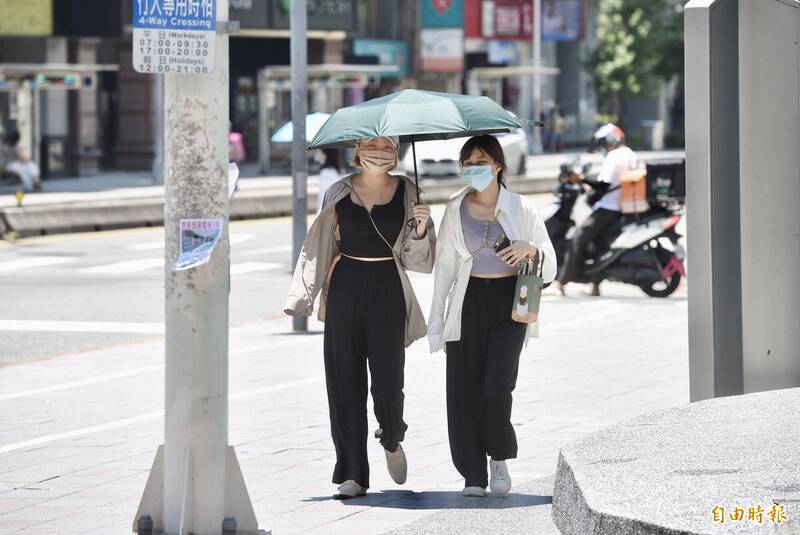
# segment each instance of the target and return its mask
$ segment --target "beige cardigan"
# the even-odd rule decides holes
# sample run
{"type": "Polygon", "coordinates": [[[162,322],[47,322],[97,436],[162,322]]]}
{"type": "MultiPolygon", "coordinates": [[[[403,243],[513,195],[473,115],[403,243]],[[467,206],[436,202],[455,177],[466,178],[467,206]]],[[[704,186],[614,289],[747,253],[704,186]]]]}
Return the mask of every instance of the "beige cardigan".
{"type": "MultiPolygon", "coordinates": [[[[352,174],[332,185],[326,193],[323,208],[307,233],[294,273],[284,312],[291,316],[310,316],[313,312],[313,305],[316,297],[322,290],[323,296],[320,303],[319,319],[324,321],[327,286],[330,274],[340,255],[338,244],[334,236],[336,225],[335,205],[352,192],[352,174]]],[[[425,320],[409,279],[406,274],[406,270],[428,273],[432,273],[436,247],[436,238],[433,222],[429,219],[426,237],[418,239],[415,230],[404,223],[403,228],[393,248],[395,260],[402,285],[406,307],[406,333],[405,342],[406,348],[414,341],[425,336],[427,331],[425,320]]],[[[416,187],[409,177],[398,176],[405,184],[405,221],[411,219],[416,198],[416,187]]]]}

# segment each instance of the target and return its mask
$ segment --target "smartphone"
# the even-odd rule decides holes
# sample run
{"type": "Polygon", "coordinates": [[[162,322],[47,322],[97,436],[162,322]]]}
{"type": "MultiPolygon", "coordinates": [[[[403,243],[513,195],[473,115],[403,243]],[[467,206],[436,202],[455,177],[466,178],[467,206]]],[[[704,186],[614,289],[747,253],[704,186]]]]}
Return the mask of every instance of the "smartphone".
{"type": "Polygon", "coordinates": [[[506,235],[502,234],[494,243],[493,248],[497,254],[511,245],[510,241],[506,235]]]}

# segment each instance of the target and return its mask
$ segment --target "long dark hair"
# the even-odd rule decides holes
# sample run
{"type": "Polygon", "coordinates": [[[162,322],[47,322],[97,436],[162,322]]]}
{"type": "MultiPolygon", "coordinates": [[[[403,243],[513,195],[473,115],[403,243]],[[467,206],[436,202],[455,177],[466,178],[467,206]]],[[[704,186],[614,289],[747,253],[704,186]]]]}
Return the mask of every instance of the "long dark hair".
{"type": "Polygon", "coordinates": [[[475,148],[489,157],[500,166],[500,170],[497,176],[497,180],[500,185],[504,185],[504,175],[507,170],[507,165],[503,149],[496,137],[489,135],[479,135],[468,139],[461,149],[459,157],[459,162],[461,165],[470,158],[475,148]]]}
{"type": "Polygon", "coordinates": [[[343,165],[339,150],[335,148],[324,148],[323,153],[325,159],[322,165],[322,168],[330,167],[341,173],[343,165]]]}

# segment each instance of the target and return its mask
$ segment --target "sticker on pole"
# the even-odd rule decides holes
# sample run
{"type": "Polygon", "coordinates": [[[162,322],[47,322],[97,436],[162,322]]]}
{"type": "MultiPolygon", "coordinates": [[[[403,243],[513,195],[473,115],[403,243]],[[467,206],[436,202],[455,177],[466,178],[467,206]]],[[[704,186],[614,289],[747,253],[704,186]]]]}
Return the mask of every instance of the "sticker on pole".
{"type": "Polygon", "coordinates": [[[216,22],[216,0],[133,0],[133,65],[136,72],[147,73],[208,74],[214,71],[216,22]]]}
{"type": "Polygon", "coordinates": [[[208,263],[214,248],[221,236],[223,227],[223,219],[180,219],[180,252],[173,271],[178,271],[190,269],[208,263]]]}

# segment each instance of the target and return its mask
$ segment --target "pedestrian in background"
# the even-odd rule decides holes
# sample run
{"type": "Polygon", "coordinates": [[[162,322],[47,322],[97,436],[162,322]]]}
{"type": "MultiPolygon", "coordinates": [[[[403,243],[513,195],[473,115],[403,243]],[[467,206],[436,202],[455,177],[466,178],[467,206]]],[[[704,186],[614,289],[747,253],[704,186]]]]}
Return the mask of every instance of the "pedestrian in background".
{"type": "Polygon", "coordinates": [[[4,144],[4,154],[5,170],[13,173],[18,176],[22,184],[23,191],[27,193],[41,190],[41,174],[38,166],[24,150],[20,145],[21,136],[18,131],[14,130],[8,134],[4,144]]]}
{"type": "Polygon", "coordinates": [[[335,148],[327,148],[322,150],[324,160],[321,167],[319,175],[319,186],[317,214],[321,212],[326,191],[335,183],[341,179],[341,174],[343,170],[343,165],[339,150],[335,148]]]}
{"type": "Polygon", "coordinates": [[[561,152],[562,148],[561,142],[563,134],[566,130],[567,123],[565,118],[561,113],[560,106],[556,105],[552,115],[552,120],[550,142],[550,150],[553,152],[561,152]]]}
{"type": "Polygon", "coordinates": [[[293,316],[312,314],[315,297],[321,290],[320,319],[324,321],[324,360],[332,436],[337,458],[332,481],[339,486],[333,498],[345,499],[364,495],[369,487],[369,467],[367,453],[367,365],[370,370],[374,411],[379,427],[375,434],[385,450],[389,474],[399,485],[406,481],[407,461],[401,446],[407,427],[403,419],[405,347],[426,334],[425,321],[405,270],[431,273],[434,263],[435,235],[429,207],[415,202],[417,191],[410,178],[388,174],[398,163],[398,138],[381,137],[358,141],[352,165],[362,170],[337,182],[328,189],[321,212],[308,232],[294,274],[285,312],[293,316]]]}
{"type": "Polygon", "coordinates": [[[506,164],[502,147],[494,136],[482,135],[468,139],[461,151],[460,160],[468,187],[448,204],[439,233],[433,302],[429,318],[429,340],[432,353],[446,347],[447,359],[447,408],[450,449],[454,464],[465,480],[464,496],[485,497],[487,482],[487,454],[490,458],[491,494],[507,494],[512,487],[506,460],[517,457],[517,440],[511,421],[512,395],[516,382],[520,355],[528,335],[534,332],[527,324],[514,321],[511,317],[519,265],[529,259],[540,260],[544,254],[542,274],[545,282],[551,282],[556,274],[556,258],[542,218],[531,200],[507,190],[503,182],[506,164]],[[504,242],[507,237],[507,245],[496,251],[495,244],[504,242]]]}

